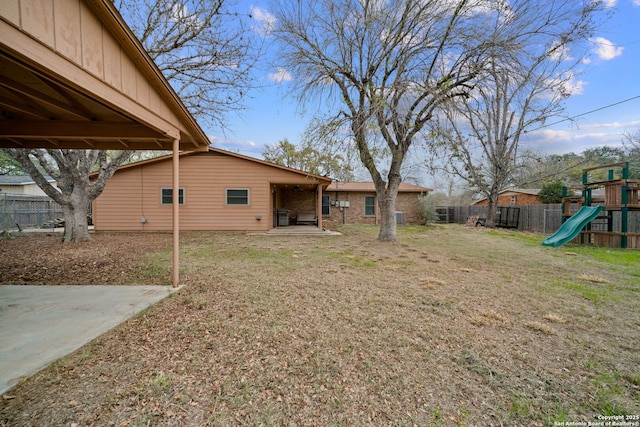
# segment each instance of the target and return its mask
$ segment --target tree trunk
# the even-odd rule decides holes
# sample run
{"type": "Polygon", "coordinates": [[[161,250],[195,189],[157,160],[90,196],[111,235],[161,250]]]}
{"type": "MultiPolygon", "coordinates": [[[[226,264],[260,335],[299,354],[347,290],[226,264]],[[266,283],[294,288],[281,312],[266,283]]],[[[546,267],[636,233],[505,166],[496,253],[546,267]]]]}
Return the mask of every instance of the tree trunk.
{"type": "Polygon", "coordinates": [[[395,212],[397,191],[392,191],[388,189],[381,194],[378,194],[378,202],[380,213],[380,229],[378,239],[380,241],[386,242],[397,241],[397,234],[396,217],[395,212]]]}
{"type": "MultiPolygon", "coordinates": [[[[397,172],[393,172],[399,169],[399,164],[392,164],[388,184],[380,179],[375,179],[376,192],[378,200],[379,213],[380,217],[380,230],[378,240],[384,242],[392,242],[397,240],[396,213],[395,215],[397,195],[401,180],[401,175],[397,172]]],[[[375,176],[379,178],[380,175],[375,176]]]]}
{"type": "Polygon", "coordinates": [[[497,199],[498,199],[497,194],[491,194],[487,199],[488,203],[487,212],[487,218],[485,226],[491,228],[496,228],[496,221],[497,199]]]}
{"type": "Polygon", "coordinates": [[[71,203],[63,205],[63,209],[65,221],[65,227],[63,241],[64,243],[75,242],[82,242],[89,241],[92,239],[89,233],[88,226],[87,210],[89,203],[88,195],[84,192],[73,192],[70,198],[71,203]]]}
{"type": "Polygon", "coordinates": [[[133,151],[119,151],[110,162],[104,150],[50,150],[46,151],[42,149],[4,149],[7,153],[18,161],[43,191],[63,208],[65,223],[64,243],[87,241],[91,240],[88,228],[87,211],[90,202],[99,196],[102,192],[106,183],[111,177],[119,166],[129,158],[133,151]],[[53,187],[35,165],[30,156],[51,176],[56,180],[57,188],[53,187]],[[99,173],[95,179],[90,178],[91,171],[96,165],[99,173]]]}

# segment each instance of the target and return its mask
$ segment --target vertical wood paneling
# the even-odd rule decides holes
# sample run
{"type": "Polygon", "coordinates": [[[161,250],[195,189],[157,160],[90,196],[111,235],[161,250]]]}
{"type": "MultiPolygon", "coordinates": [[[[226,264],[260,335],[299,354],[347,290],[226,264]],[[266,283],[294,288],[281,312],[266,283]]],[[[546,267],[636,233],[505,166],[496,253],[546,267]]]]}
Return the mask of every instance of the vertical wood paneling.
{"type": "Polygon", "coordinates": [[[82,57],[81,54],[81,42],[78,36],[81,32],[80,17],[80,5],[79,0],[62,0],[54,2],[55,36],[56,50],[61,54],[77,64],[81,64],[82,57]]]}
{"type": "Polygon", "coordinates": [[[3,18],[12,23],[18,27],[21,27],[20,16],[20,1],[0,1],[0,14],[3,18]]]}
{"type": "Polygon", "coordinates": [[[20,1],[21,11],[21,19],[22,29],[31,35],[39,39],[48,46],[54,46],[54,39],[53,0],[33,0],[29,1],[20,1]]]}
{"type": "Polygon", "coordinates": [[[81,28],[82,58],[82,67],[104,81],[104,64],[103,35],[103,28],[101,23],[98,19],[86,5],[82,3],[81,10],[81,28]]]}
{"type": "Polygon", "coordinates": [[[104,32],[103,35],[104,67],[104,74],[105,82],[111,85],[117,89],[122,91],[122,80],[121,55],[123,55],[122,51],[117,41],[112,36],[109,32],[104,32]]]}
{"type": "Polygon", "coordinates": [[[136,90],[137,80],[136,75],[137,71],[135,66],[131,59],[126,55],[122,53],[121,62],[121,68],[122,78],[121,89],[124,94],[135,100],[136,98],[136,90]]]}
{"type": "Polygon", "coordinates": [[[162,117],[162,112],[164,103],[154,88],[148,85],[149,95],[149,106],[150,110],[155,112],[162,117]]]}
{"type": "Polygon", "coordinates": [[[136,95],[135,100],[141,105],[146,108],[149,108],[150,104],[149,96],[149,89],[150,91],[149,85],[146,79],[140,72],[136,70],[135,76],[136,84],[136,95]]]}

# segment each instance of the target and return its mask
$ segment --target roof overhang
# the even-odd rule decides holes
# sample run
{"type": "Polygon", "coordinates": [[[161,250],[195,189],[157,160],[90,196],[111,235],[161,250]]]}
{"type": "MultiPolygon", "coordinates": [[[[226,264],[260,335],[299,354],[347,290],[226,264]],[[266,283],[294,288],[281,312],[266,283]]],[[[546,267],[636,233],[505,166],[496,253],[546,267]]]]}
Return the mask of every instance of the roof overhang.
{"type": "Polygon", "coordinates": [[[22,2],[4,2],[0,9],[0,148],[116,149],[125,150],[171,150],[176,139],[182,150],[207,149],[208,139],[109,0],[53,0],[50,11],[38,11],[22,2]],[[98,50],[99,63],[91,61],[89,49],[98,50]],[[68,34],[76,28],[80,34],[68,34]]]}

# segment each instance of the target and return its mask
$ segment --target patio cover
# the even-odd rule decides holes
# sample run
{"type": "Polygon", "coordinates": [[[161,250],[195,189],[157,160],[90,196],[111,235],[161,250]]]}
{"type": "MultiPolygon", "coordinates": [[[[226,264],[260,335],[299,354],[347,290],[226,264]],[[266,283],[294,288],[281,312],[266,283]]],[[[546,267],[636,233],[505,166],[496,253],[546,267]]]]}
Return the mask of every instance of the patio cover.
{"type": "MultiPolygon", "coordinates": [[[[0,148],[99,149],[128,150],[174,150],[173,188],[179,188],[178,150],[206,150],[209,140],[124,21],[110,0],[10,0],[0,2],[0,148]]],[[[178,192],[174,192],[174,250],[173,283],[178,285],[178,192]]]]}

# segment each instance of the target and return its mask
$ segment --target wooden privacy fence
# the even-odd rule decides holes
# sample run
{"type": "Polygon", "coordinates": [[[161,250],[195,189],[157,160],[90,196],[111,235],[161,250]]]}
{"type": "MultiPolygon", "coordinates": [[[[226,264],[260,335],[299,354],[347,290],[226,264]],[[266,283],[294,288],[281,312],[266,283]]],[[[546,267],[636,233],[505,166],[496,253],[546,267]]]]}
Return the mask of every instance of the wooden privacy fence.
{"type": "Polygon", "coordinates": [[[54,226],[56,219],[62,218],[63,214],[62,208],[55,202],[46,196],[23,195],[0,192],[0,230],[4,233],[14,230],[18,230],[28,228],[48,228],[54,226]]]}
{"type": "MultiPolygon", "coordinates": [[[[510,208],[519,208],[518,230],[538,232],[549,234],[554,233],[560,227],[562,220],[562,204],[540,204],[536,205],[529,205],[507,206],[510,208]]],[[[464,224],[469,216],[475,215],[486,218],[487,214],[487,206],[449,206],[447,207],[437,207],[440,222],[464,224]]]]}
{"type": "MultiPolygon", "coordinates": [[[[562,223],[562,204],[540,204],[536,205],[528,205],[508,206],[511,208],[519,208],[519,215],[518,230],[537,232],[551,234],[558,230],[562,223]]],[[[487,206],[451,206],[447,207],[437,207],[439,218],[438,222],[445,223],[453,223],[464,224],[469,216],[473,216],[486,217],[487,210],[487,206]]],[[[640,211],[630,211],[628,214],[628,231],[634,233],[640,233],[640,211]]],[[[602,215],[611,215],[613,230],[620,230],[621,218],[620,212],[613,212],[605,211],[602,215]]],[[[606,220],[600,219],[596,219],[590,225],[593,230],[602,231],[607,231],[607,227],[606,220]]]]}

